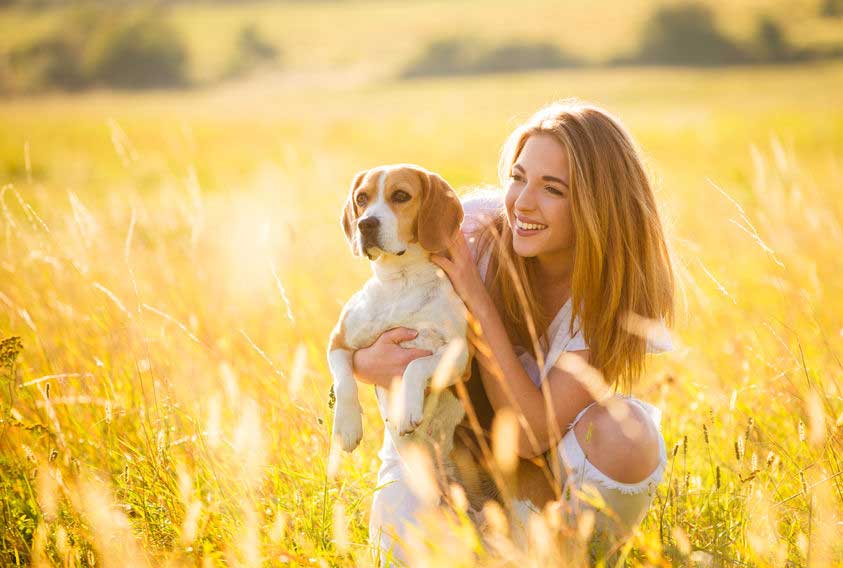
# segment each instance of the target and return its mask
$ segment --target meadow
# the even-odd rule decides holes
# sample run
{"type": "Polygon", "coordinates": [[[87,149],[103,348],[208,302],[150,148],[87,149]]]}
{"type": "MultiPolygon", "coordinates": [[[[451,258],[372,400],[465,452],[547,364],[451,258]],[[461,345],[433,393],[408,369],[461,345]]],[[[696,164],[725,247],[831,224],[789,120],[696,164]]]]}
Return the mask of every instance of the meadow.
{"type": "MultiPolygon", "coordinates": [[[[495,183],[498,151],[509,130],[543,104],[572,95],[605,107],[623,119],[643,149],[657,192],[681,284],[673,352],[652,357],[635,395],[661,407],[670,463],[651,510],[634,537],[608,565],[843,566],[843,256],[843,62],[703,69],[591,68],[487,76],[397,81],[372,64],[380,44],[363,32],[364,44],[347,51],[326,40],[322,50],[303,50],[292,70],[194,90],[30,95],[0,102],[0,397],[0,563],[7,565],[277,565],[371,565],[366,529],[382,430],[372,391],[363,388],[364,440],[352,455],[331,453],[326,343],[341,306],[369,275],[368,262],[351,256],[338,219],[355,172],[383,163],[415,162],[443,175],[459,193],[495,183]],[[341,67],[343,53],[358,67],[341,67]]],[[[433,539],[416,565],[546,565],[559,559],[550,547],[536,547],[528,557],[508,547],[482,552],[462,519],[433,539]]],[[[177,7],[174,15],[212,44],[213,22],[229,24],[241,8],[177,7]]],[[[588,527],[568,531],[552,524],[533,527],[537,542],[554,531],[584,546],[588,527]]],[[[379,30],[392,9],[363,3],[356,17],[379,30]]],[[[331,4],[322,23],[342,22],[352,8],[331,4]]],[[[433,29],[420,14],[436,3],[417,3],[419,29],[433,29]]],[[[277,7],[279,23],[306,5],[277,7]]],[[[471,18],[486,17],[469,3],[454,3],[471,18]]],[[[609,43],[630,41],[609,25],[609,43]]],[[[587,52],[600,58],[602,45],[593,38],[587,52]]],[[[19,13],[3,12],[0,21],[14,22],[19,13]]]]}

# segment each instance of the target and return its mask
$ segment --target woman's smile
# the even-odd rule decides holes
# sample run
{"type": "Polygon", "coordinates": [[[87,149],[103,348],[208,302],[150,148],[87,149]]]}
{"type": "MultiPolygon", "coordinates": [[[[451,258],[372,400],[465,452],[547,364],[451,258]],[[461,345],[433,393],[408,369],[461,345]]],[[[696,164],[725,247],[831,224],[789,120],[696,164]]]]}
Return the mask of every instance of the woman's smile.
{"type": "Polygon", "coordinates": [[[548,225],[539,223],[517,216],[516,215],[514,231],[520,236],[531,236],[537,234],[541,231],[547,229],[548,225]]]}

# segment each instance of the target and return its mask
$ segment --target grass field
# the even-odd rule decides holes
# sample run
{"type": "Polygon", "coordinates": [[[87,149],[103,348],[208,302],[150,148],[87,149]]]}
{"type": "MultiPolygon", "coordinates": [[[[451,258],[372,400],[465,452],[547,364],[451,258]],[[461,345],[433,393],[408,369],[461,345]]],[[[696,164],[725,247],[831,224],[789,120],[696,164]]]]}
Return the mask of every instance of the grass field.
{"type": "MultiPolygon", "coordinates": [[[[338,220],[353,173],[381,163],[415,162],[442,174],[459,191],[494,182],[499,146],[516,123],[550,100],[573,95],[603,105],[627,123],[646,153],[683,284],[673,353],[653,357],[635,395],[661,407],[670,466],[651,510],[625,552],[628,563],[656,565],[843,566],[843,363],[843,203],[843,63],[774,67],[690,69],[590,69],[403,82],[338,68],[343,50],[327,42],[324,54],[299,55],[301,71],[189,91],[28,96],[0,103],[0,338],[21,337],[21,351],[9,342],[0,363],[2,418],[0,425],[0,563],[44,565],[368,565],[366,529],[382,428],[370,390],[363,393],[365,439],[355,453],[329,460],[331,414],[325,344],[343,303],[369,275],[368,263],[350,256],[338,220]]],[[[471,556],[472,543],[438,539],[427,553],[452,565],[526,563],[515,553],[471,556]]],[[[246,9],[176,8],[181,25],[231,25],[246,9]]],[[[338,22],[353,12],[374,29],[392,14],[388,4],[351,4],[325,9],[338,22]]],[[[267,8],[263,25],[284,21],[307,4],[267,8]]],[[[366,43],[347,53],[362,69],[375,48],[366,43]]],[[[465,1],[466,18],[486,17],[465,1]]],[[[435,5],[421,2],[411,8],[427,14],[435,5]]],[[[538,550],[528,562],[547,566],[538,550]]],[[[794,26],[807,7],[794,8],[794,26]]],[[[420,15],[418,30],[433,29],[420,15]]]]}

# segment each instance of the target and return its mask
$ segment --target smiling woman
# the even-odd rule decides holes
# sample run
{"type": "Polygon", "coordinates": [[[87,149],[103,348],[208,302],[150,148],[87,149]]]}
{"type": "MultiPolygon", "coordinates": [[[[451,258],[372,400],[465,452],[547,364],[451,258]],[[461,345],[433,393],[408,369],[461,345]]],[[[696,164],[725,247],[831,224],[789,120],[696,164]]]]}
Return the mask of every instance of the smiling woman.
{"type": "MultiPolygon", "coordinates": [[[[478,412],[481,426],[490,428],[495,415],[514,411],[522,417],[517,426],[517,455],[522,458],[557,459],[562,476],[552,491],[575,523],[577,513],[591,506],[582,496],[586,483],[596,488],[607,505],[597,517],[601,534],[622,539],[643,519],[664,471],[667,450],[660,429],[660,411],[652,405],[615,391],[629,389],[641,375],[646,353],[670,350],[670,342],[650,333],[650,328],[662,329],[673,317],[673,272],[653,194],[634,143],[615,117],[596,107],[566,100],[542,109],[512,133],[503,148],[499,167],[503,192],[497,190],[463,198],[463,233],[448,250],[449,257],[433,254],[430,260],[442,268],[480,328],[476,370],[471,377],[473,407],[489,409],[485,416],[478,412]]],[[[409,535],[402,526],[415,523],[420,507],[406,483],[412,474],[404,465],[389,437],[384,437],[378,486],[373,502],[370,535],[386,549],[409,535]]],[[[378,339],[372,347],[358,350],[354,371],[362,381],[403,356],[378,339]],[[367,351],[380,354],[375,361],[367,351]]],[[[532,505],[540,509],[552,496],[521,487],[517,494],[531,495],[532,505]]]]}
{"type": "Polygon", "coordinates": [[[627,319],[636,316],[660,323],[672,324],[674,280],[671,262],[654,195],[640,159],[639,150],[621,122],[602,109],[575,101],[565,101],[543,108],[511,134],[502,149],[499,170],[502,187],[506,189],[504,207],[491,213],[492,218],[476,236],[482,255],[489,255],[491,263],[487,287],[513,340],[538,356],[533,329],[544,330],[568,297],[572,304],[571,334],[577,322],[589,349],[589,363],[601,371],[607,383],[628,391],[641,374],[646,350],[643,336],[627,332],[627,319]],[[519,222],[545,224],[547,229],[519,227],[519,222]],[[509,277],[513,269],[519,278],[509,277]]]}

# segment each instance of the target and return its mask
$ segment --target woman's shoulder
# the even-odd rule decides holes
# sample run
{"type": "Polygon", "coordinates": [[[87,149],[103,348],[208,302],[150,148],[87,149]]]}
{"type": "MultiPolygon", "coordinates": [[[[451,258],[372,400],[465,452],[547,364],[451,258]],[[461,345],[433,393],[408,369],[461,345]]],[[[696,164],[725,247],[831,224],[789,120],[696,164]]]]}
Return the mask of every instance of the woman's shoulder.
{"type": "MultiPolygon", "coordinates": [[[[570,299],[560,310],[553,322],[549,325],[548,332],[550,340],[550,347],[548,355],[548,361],[551,367],[561,353],[565,351],[589,350],[582,329],[580,317],[574,317],[573,334],[570,330],[570,325],[572,313],[570,299]]],[[[674,351],[674,346],[671,334],[663,319],[652,323],[647,327],[645,335],[646,339],[646,352],[653,354],[674,351]]]]}
{"type": "Polygon", "coordinates": [[[464,212],[464,217],[461,227],[461,231],[466,237],[469,250],[483,280],[485,280],[491,253],[491,247],[486,247],[481,259],[478,254],[479,242],[479,231],[485,226],[493,222],[503,205],[503,194],[499,189],[492,187],[479,187],[469,191],[460,197],[464,212]]]}
{"type": "Polygon", "coordinates": [[[459,197],[464,207],[474,208],[493,207],[491,208],[499,207],[503,204],[504,192],[496,186],[489,185],[471,188],[464,193],[459,197]]]}
{"type": "Polygon", "coordinates": [[[463,224],[463,231],[466,232],[475,230],[494,219],[495,215],[503,206],[503,192],[499,189],[492,186],[474,188],[463,194],[460,198],[463,208],[465,220],[463,224]]]}
{"type": "Polygon", "coordinates": [[[645,335],[647,339],[647,352],[654,354],[673,351],[676,349],[672,340],[673,335],[663,319],[660,319],[652,325],[645,335]]]}

